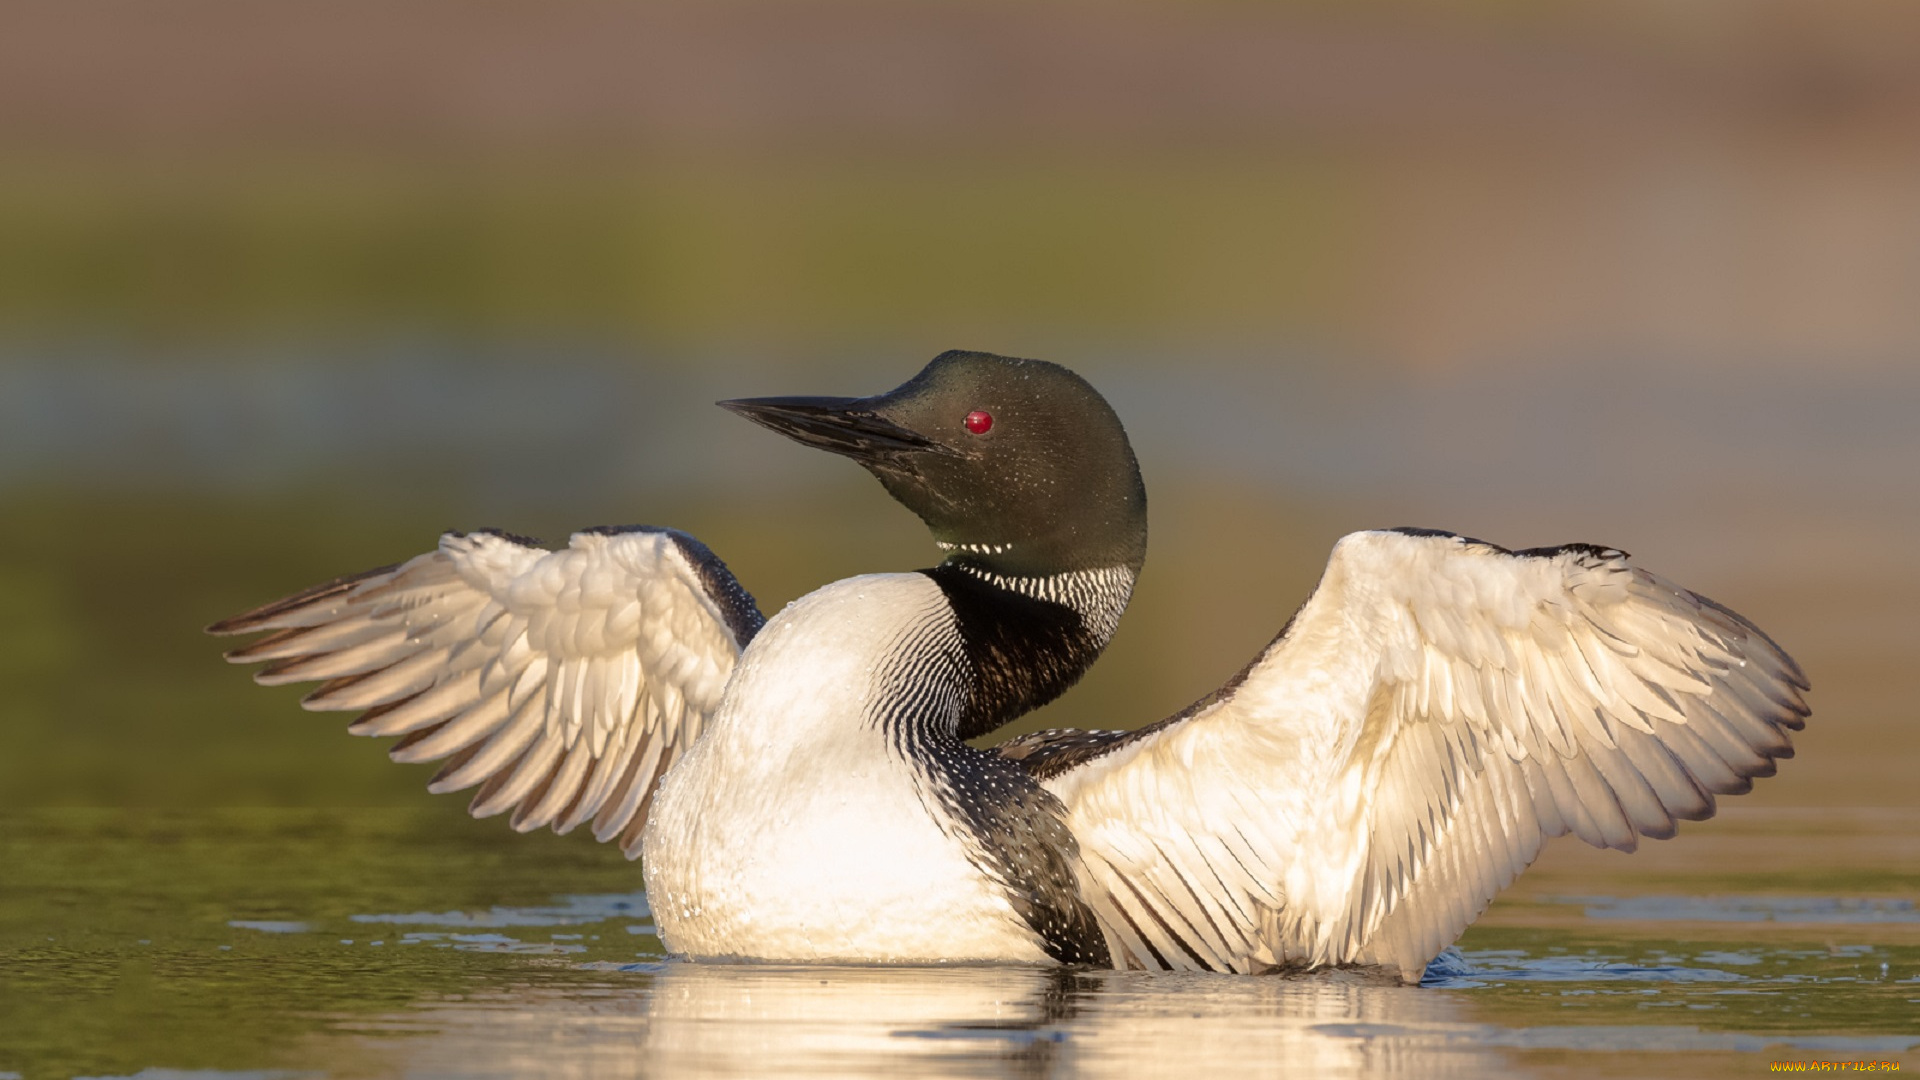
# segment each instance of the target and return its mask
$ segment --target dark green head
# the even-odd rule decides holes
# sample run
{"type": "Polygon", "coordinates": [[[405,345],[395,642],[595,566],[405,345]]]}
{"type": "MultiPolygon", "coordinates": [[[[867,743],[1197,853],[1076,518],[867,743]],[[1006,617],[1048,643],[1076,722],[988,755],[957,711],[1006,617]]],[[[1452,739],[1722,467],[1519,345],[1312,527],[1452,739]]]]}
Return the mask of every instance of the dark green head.
{"type": "Polygon", "coordinates": [[[1107,402],[1081,377],[1054,363],[951,350],[940,355],[909,381],[887,393],[860,399],[803,397],[744,399],[720,404],[798,441],[848,456],[874,473],[893,496],[925,520],[935,540],[956,558],[1023,575],[1123,565],[1138,569],[1146,552],[1146,507],[1144,487],[1125,430],[1107,402]]]}

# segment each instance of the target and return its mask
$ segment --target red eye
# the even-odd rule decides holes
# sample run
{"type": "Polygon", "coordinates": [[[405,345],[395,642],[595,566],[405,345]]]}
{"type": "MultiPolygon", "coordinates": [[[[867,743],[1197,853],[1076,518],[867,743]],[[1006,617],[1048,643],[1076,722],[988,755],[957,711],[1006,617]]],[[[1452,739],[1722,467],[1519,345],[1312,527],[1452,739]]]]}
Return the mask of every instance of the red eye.
{"type": "Polygon", "coordinates": [[[994,422],[993,417],[986,411],[977,410],[971,412],[965,417],[964,424],[968,431],[976,435],[983,434],[990,430],[994,422]]]}

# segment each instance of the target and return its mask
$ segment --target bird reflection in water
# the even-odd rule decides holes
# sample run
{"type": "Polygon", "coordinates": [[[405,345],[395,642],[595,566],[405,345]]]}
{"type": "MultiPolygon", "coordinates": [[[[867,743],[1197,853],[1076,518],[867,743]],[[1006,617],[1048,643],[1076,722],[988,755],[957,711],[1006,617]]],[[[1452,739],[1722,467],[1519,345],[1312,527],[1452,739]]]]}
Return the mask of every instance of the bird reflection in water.
{"type": "Polygon", "coordinates": [[[1450,995],[1422,993],[1344,972],[1262,979],[995,966],[849,968],[667,962],[591,987],[529,989],[432,1003],[351,1034],[360,1053],[389,1061],[406,1072],[493,1076],[1057,1076],[1253,1075],[1388,1076],[1486,1075],[1514,1065],[1499,1049],[1475,1044],[1464,1001],[1450,995]]]}

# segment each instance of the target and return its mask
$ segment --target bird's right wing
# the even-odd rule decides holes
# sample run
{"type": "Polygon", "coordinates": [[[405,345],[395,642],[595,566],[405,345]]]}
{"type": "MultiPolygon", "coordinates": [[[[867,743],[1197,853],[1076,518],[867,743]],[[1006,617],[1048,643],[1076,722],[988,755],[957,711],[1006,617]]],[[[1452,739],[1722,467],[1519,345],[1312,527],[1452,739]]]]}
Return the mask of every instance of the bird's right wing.
{"type": "Polygon", "coordinates": [[[1709,817],[1717,794],[1742,792],[1792,752],[1788,733],[1803,726],[1805,678],[1786,654],[1743,617],[1632,565],[1622,552],[1583,545],[1515,552],[1449,534],[1405,530],[1356,533],[1338,543],[1320,585],[1279,638],[1230,685],[1189,711],[1138,733],[1041,733],[1005,747],[1065,803],[1082,858],[1082,889],[1107,931],[1115,958],[1135,966],[1243,971],[1345,964],[1393,966],[1411,980],[1536,856],[1545,840],[1570,832],[1595,845],[1631,850],[1638,836],[1671,836],[1677,820],[1709,817]]]}
{"type": "Polygon", "coordinates": [[[394,566],[334,581],[212,625],[212,634],[271,633],[226,655],[233,663],[270,662],[254,678],[265,685],[321,681],[301,704],[312,710],[367,710],[348,730],[359,735],[402,737],[389,753],[396,762],[447,761],[428,787],[437,793],[480,785],[470,811],[479,818],[513,810],[512,827],[523,832],[548,824],[561,833],[590,820],[598,840],[615,839],[634,858],[655,785],[713,715],[738,655],[765,621],[751,598],[707,547],[677,531],[637,527],[576,533],[567,549],[551,551],[498,532],[447,533],[435,551],[394,566]]]}

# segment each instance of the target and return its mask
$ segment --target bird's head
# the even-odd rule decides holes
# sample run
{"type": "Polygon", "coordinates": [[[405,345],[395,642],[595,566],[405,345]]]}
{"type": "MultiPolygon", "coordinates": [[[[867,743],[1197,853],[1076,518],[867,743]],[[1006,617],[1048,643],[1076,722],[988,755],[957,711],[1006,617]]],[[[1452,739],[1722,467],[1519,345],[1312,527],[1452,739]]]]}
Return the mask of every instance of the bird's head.
{"type": "Polygon", "coordinates": [[[1024,576],[1100,567],[1142,565],[1146,542],[1145,491],[1124,427],[1103,397],[1079,376],[1055,363],[949,350],[897,389],[866,398],[786,397],[731,400],[719,404],[797,441],[852,458],[876,475],[894,497],[922,518],[949,557],[1024,576]]]}

